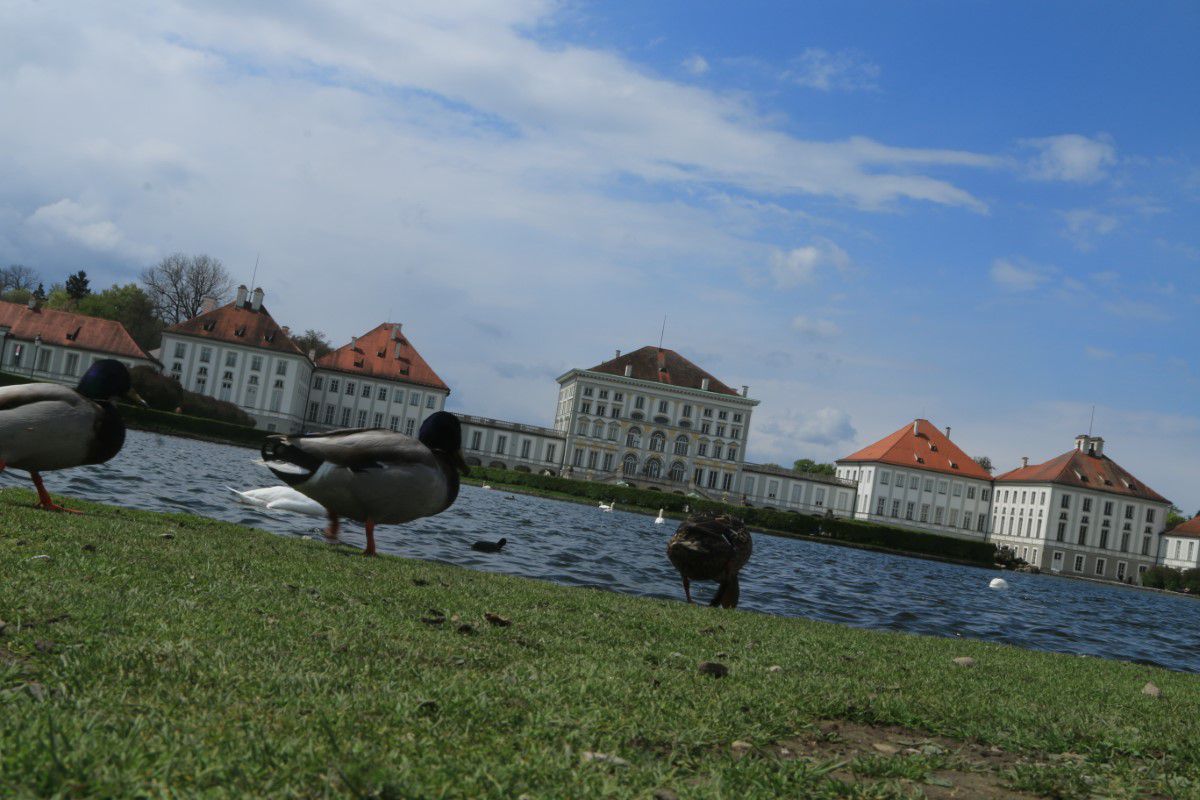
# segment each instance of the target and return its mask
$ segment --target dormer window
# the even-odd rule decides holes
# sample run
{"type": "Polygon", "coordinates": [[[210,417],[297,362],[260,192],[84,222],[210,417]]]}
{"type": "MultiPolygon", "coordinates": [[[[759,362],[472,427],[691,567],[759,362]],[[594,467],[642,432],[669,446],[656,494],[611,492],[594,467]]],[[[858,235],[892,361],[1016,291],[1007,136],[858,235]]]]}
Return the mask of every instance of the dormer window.
{"type": "Polygon", "coordinates": [[[66,334],[65,338],[70,341],[74,341],[78,339],[79,334],[81,331],[81,327],[77,327],[74,331],[66,334]]]}
{"type": "Polygon", "coordinates": [[[929,447],[930,451],[935,452],[937,452],[937,445],[931,441],[930,443],[929,441],[929,447]]]}
{"type": "Polygon", "coordinates": [[[246,326],[242,325],[235,329],[234,335],[238,337],[244,337],[246,333],[246,326]]]}
{"type": "Polygon", "coordinates": [[[264,336],[264,340],[269,343],[273,343],[274,342],[277,331],[272,331],[264,336]]]}
{"type": "Polygon", "coordinates": [[[203,330],[210,332],[214,330],[215,326],[215,320],[211,320],[204,323],[203,326],[203,330]]]}

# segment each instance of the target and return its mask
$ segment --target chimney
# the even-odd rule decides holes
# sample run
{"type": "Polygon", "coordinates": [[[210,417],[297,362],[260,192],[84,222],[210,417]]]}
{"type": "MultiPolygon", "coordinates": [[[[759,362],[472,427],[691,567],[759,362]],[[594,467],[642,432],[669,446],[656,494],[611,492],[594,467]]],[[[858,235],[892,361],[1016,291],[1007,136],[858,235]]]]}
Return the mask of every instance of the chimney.
{"type": "Polygon", "coordinates": [[[289,326],[285,326],[287,325],[281,327],[282,333],[286,336],[290,336],[290,330],[289,326]]]}
{"type": "Polygon", "coordinates": [[[710,382],[710,378],[706,377],[701,380],[701,390],[705,391],[709,391],[710,382]]]}
{"type": "Polygon", "coordinates": [[[317,354],[315,349],[309,349],[307,354],[310,361],[316,362],[317,358],[317,354]]]}
{"type": "Polygon", "coordinates": [[[624,371],[624,377],[632,377],[633,364],[626,364],[624,371]]]}
{"type": "Polygon", "coordinates": [[[36,295],[31,295],[27,302],[28,309],[35,311],[39,311],[39,303],[38,299],[36,295]]]}
{"type": "Polygon", "coordinates": [[[1022,468],[1024,468],[1028,467],[1029,457],[1025,456],[1024,455],[1021,459],[1022,463],[1022,468]]]}
{"type": "Polygon", "coordinates": [[[245,285],[240,285],[237,290],[236,301],[236,305],[240,308],[245,306],[247,302],[248,290],[245,285]]]}
{"type": "Polygon", "coordinates": [[[742,397],[748,397],[748,393],[749,387],[748,385],[742,385],[742,397]]]}
{"type": "Polygon", "coordinates": [[[395,323],[392,328],[391,333],[391,339],[398,342],[401,337],[401,333],[402,323],[395,323]]]}
{"type": "Polygon", "coordinates": [[[401,342],[397,341],[394,346],[394,358],[400,359],[402,351],[402,347],[401,342]]]}
{"type": "Polygon", "coordinates": [[[615,358],[620,358],[621,354],[621,350],[616,348],[615,353],[615,358]]]}
{"type": "Polygon", "coordinates": [[[264,294],[264,290],[260,287],[254,289],[252,294],[251,309],[256,312],[260,310],[263,302],[264,294]]]}
{"type": "Polygon", "coordinates": [[[948,426],[945,429],[945,435],[947,439],[949,439],[951,434],[951,428],[952,427],[948,426]]]}
{"type": "Polygon", "coordinates": [[[216,309],[217,299],[212,296],[206,296],[202,299],[200,313],[205,314],[211,312],[216,309]]]}
{"type": "Polygon", "coordinates": [[[912,432],[915,437],[919,434],[919,420],[914,420],[912,432]]]}
{"type": "Polygon", "coordinates": [[[351,347],[352,351],[357,351],[357,336],[352,336],[351,343],[351,347]]]}

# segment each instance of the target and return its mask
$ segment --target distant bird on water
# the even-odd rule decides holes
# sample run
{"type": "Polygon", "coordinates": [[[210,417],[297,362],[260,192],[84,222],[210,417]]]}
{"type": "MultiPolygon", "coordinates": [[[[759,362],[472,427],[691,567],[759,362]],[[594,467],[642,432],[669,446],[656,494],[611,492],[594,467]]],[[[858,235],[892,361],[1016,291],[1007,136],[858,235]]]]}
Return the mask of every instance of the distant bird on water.
{"type": "Polygon", "coordinates": [[[709,605],[736,608],[740,594],[739,573],[752,554],[752,539],[742,520],[729,515],[703,514],[691,517],[682,523],[667,544],[667,556],[681,576],[687,602],[692,603],[689,583],[693,580],[711,580],[718,582],[718,588],[709,605]]]}
{"type": "Polygon", "coordinates": [[[496,553],[500,552],[507,542],[507,538],[502,538],[496,542],[491,542],[483,540],[477,541],[471,545],[471,549],[476,551],[490,553],[496,553]]]}
{"type": "Polygon", "coordinates": [[[599,510],[606,512],[610,512],[614,509],[615,505],[615,499],[606,504],[602,501],[599,502],[599,510]]]}
{"type": "Polygon", "coordinates": [[[364,523],[367,541],[364,555],[376,555],[374,529],[376,524],[398,524],[441,513],[453,504],[459,492],[459,476],[469,474],[461,453],[461,426],[452,413],[438,411],[425,420],[416,439],[385,429],[349,429],[309,435],[276,435],[268,437],[262,448],[264,463],[281,480],[325,507],[329,521],[326,537],[337,539],[342,516],[364,523]]]}
{"type": "Polygon", "coordinates": [[[654,520],[654,524],[660,525],[665,523],[665,519],[663,515],[665,509],[660,508],[657,516],[654,520]]]}
{"type": "Polygon", "coordinates": [[[39,507],[47,510],[73,511],[53,502],[42,481],[41,472],[107,462],[119,453],[125,440],[125,426],[112,400],[124,397],[145,404],[133,389],[129,371],[120,361],[102,358],[92,364],[74,389],[54,383],[34,383],[0,388],[0,473],[7,467],[28,471],[39,496],[39,507]]]}
{"type": "Polygon", "coordinates": [[[989,589],[1004,590],[1009,588],[1008,582],[1002,578],[993,578],[989,583],[989,589]]]}

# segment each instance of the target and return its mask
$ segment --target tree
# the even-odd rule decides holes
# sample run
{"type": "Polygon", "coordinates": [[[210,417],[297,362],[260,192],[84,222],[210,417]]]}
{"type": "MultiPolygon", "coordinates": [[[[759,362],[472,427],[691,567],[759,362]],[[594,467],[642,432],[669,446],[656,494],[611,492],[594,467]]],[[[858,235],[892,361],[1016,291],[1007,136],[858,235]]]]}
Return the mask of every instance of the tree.
{"type": "Polygon", "coordinates": [[[14,290],[31,292],[38,283],[40,278],[37,272],[31,268],[18,264],[13,264],[0,270],[0,294],[6,294],[14,290]]]}
{"type": "Polygon", "coordinates": [[[165,325],[172,325],[193,318],[199,314],[206,298],[214,298],[219,304],[226,300],[232,290],[232,279],[219,260],[206,255],[188,256],[181,253],[176,253],[162,259],[157,265],[144,271],[141,276],[142,283],[154,306],[156,315],[165,325]]]}
{"type": "Polygon", "coordinates": [[[827,475],[832,476],[836,475],[836,469],[834,465],[826,463],[820,463],[816,462],[811,459],[804,458],[794,461],[793,468],[795,471],[821,475],[827,475]]]}
{"type": "Polygon", "coordinates": [[[320,358],[333,350],[332,345],[327,335],[323,332],[313,329],[308,329],[301,335],[292,337],[293,341],[306,353],[314,350],[316,358],[320,358]]]}
{"type": "Polygon", "coordinates": [[[81,270],[67,277],[65,284],[65,290],[68,296],[76,302],[91,294],[91,290],[89,286],[89,281],[85,271],[81,270]]]}
{"type": "Polygon", "coordinates": [[[123,285],[115,285],[101,292],[88,295],[78,303],[77,309],[80,313],[117,321],[125,327],[137,344],[147,351],[158,346],[163,326],[157,316],[154,304],[147,293],[134,282],[123,285]]]}
{"type": "Polygon", "coordinates": [[[984,455],[973,458],[973,460],[982,468],[989,473],[993,472],[994,466],[990,458],[990,457],[984,455]]]}
{"type": "Polygon", "coordinates": [[[1188,520],[1184,515],[1182,509],[1172,504],[1168,509],[1165,524],[1165,530],[1168,531],[1172,530],[1188,520]]]}
{"type": "Polygon", "coordinates": [[[44,303],[47,298],[47,294],[43,283],[39,282],[32,293],[32,297],[36,298],[39,303],[44,303]]]}

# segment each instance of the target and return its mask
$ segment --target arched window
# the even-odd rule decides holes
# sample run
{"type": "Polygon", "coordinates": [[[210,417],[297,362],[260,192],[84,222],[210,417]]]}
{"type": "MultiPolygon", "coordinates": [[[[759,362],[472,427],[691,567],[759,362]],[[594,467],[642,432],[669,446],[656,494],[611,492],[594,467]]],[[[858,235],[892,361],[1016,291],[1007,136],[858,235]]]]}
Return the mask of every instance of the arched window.
{"type": "Polygon", "coordinates": [[[720,459],[722,456],[723,446],[722,442],[718,441],[713,444],[712,457],[715,459],[720,459]]]}
{"type": "Polygon", "coordinates": [[[733,461],[737,461],[738,451],[736,446],[730,445],[727,456],[729,460],[733,461]]]}
{"type": "Polygon", "coordinates": [[[688,456],[689,444],[688,437],[682,434],[676,437],[674,448],[674,454],[682,456],[688,456]]]}
{"type": "Polygon", "coordinates": [[[618,441],[620,429],[617,423],[613,422],[608,425],[607,439],[614,442],[618,441]]]}
{"type": "Polygon", "coordinates": [[[657,452],[664,452],[666,437],[661,431],[655,431],[650,438],[650,450],[657,452]]]}
{"type": "Polygon", "coordinates": [[[675,461],[671,466],[669,474],[670,481],[681,482],[684,480],[685,472],[685,466],[683,462],[679,461],[675,461]]]}
{"type": "Polygon", "coordinates": [[[629,476],[633,476],[637,475],[638,463],[637,457],[633,454],[628,454],[623,458],[622,470],[624,475],[629,476]]]}
{"type": "Polygon", "coordinates": [[[577,435],[582,436],[586,436],[588,429],[588,421],[582,418],[578,420],[577,427],[577,435]]]}
{"type": "Polygon", "coordinates": [[[662,464],[658,458],[650,458],[645,465],[645,473],[648,478],[659,478],[661,474],[662,464]]]}
{"type": "Polygon", "coordinates": [[[603,437],[604,433],[604,423],[600,420],[593,421],[592,430],[592,437],[599,439],[603,437]]]}
{"type": "Polygon", "coordinates": [[[626,446],[633,448],[641,448],[641,432],[639,427],[631,427],[627,433],[626,442],[626,446]]]}

